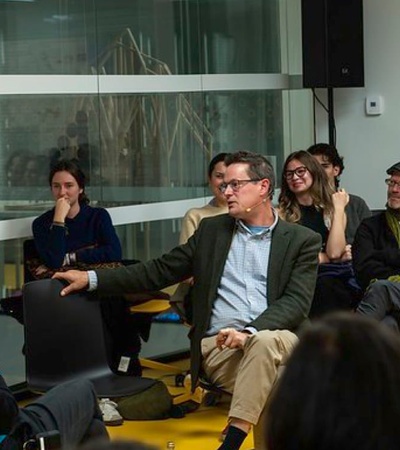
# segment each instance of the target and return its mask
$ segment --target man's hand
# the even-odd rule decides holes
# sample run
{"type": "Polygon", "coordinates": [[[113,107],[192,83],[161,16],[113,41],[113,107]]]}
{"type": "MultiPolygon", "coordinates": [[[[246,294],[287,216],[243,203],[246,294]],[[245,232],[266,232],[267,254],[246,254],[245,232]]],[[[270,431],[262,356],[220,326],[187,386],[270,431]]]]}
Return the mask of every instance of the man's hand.
{"type": "Polygon", "coordinates": [[[242,349],[250,335],[250,334],[246,332],[238,331],[232,328],[225,328],[221,329],[216,337],[216,343],[217,347],[221,350],[226,347],[233,349],[234,348],[238,348],[242,349]]]}
{"type": "Polygon", "coordinates": [[[64,288],[60,293],[61,296],[65,296],[73,292],[86,289],[89,287],[89,280],[88,273],[85,271],[74,270],[70,270],[65,272],[56,272],[52,278],[68,281],[69,285],[64,288]]]}

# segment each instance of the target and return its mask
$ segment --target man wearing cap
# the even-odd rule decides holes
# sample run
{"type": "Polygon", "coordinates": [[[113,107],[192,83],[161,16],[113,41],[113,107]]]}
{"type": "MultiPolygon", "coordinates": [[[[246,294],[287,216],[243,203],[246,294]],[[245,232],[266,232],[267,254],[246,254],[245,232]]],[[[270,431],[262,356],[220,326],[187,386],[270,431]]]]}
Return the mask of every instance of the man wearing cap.
{"type": "Polygon", "coordinates": [[[356,313],[372,316],[399,331],[400,305],[400,161],[387,169],[389,177],[385,181],[387,185],[387,202],[385,211],[364,220],[360,225],[357,231],[353,245],[353,261],[356,277],[360,285],[366,292],[357,308],[356,313]]]}

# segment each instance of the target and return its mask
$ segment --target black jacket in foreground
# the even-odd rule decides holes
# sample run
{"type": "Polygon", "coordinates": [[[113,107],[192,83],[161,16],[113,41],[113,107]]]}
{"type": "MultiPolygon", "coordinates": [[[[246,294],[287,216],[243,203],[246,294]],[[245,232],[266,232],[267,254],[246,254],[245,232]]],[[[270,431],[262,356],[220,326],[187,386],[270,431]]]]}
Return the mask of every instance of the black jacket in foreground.
{"type": "Polygon", "coordinates": [[[9,388],[7,386],[2,376],[0,374],[0,435],[8,435],[0,445],[1,450],[21,450],[24,442],[40,432],[45,430],[39,419],[31,412],[27,410],[19,408],[17,402],[9,388]]]}

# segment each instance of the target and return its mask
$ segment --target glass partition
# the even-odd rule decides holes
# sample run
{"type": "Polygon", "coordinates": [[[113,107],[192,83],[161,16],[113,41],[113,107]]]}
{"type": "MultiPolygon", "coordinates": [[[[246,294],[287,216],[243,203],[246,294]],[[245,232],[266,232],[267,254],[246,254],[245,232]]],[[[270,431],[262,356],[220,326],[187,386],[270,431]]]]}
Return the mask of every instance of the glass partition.
{"type": "Polygon", "coordinates": [[[108,74],[192,74],[257,73],[280,73],[280,0],[170,0],[41,0],[28,2],[20,1],[0,1],[0,74],[89,74],[95,71],[108,74]]]}
{"type": "Polygon", "coordinates": [[[60,158],[76,158],[88,176],[90,200],[107,207],[200,197],[208,195],[206,187],[206,167],[214,154],[245,149],[272,156],[280,168],[283,152],[281,91],[240,91],[231,92],[123,95],[75,96],[0,96],[0,122],[4,124],[0,134],[0,219],[7,219],[36,215],[53,206],[48,185],[49,167],[60,158]]]}

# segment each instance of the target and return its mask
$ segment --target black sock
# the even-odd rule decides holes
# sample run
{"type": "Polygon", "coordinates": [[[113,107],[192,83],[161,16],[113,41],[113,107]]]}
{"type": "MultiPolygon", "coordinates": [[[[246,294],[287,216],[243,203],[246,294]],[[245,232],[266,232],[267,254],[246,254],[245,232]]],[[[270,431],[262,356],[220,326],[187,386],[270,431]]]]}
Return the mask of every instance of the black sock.
{"type": "Polygon", "coordinates": [[[227,432],[226,436],[222,444],[217,450],[239,450],[241,446],[247,435],[244,431],[234,426],[230,425],[227,432]]]}

